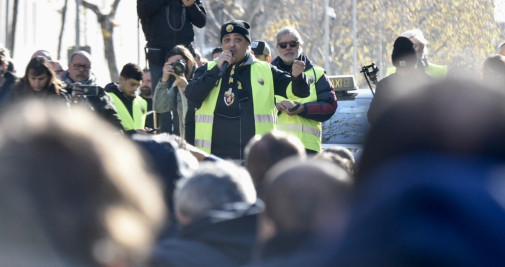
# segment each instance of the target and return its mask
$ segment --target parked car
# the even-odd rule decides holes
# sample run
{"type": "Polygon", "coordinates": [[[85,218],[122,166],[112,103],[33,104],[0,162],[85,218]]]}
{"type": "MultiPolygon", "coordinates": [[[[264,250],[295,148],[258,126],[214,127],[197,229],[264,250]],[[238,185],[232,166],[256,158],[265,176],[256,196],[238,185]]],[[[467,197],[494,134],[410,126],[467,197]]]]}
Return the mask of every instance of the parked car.
{"type": "Polygon", "coordinates": [[[353,75],[347,76],[331,76],[329,77],[335,89],[338,100],[338,107],[335,113],[330,119],[323,123],[322,136],[322,148],[326,148],[337,145],[348,148],[354,154],[356,161],[359,161],[362,146],[366,134],[370,126],[367,119],[367,114],[370,103],[373,97],[372,91],[368,88],[356,88],[353,75]]]}

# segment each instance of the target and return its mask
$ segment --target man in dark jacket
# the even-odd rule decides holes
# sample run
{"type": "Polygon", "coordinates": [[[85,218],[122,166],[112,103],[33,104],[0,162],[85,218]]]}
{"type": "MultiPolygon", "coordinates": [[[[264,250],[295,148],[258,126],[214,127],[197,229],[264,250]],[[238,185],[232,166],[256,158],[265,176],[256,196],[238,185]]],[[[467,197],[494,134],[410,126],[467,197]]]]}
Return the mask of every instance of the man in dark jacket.
{"type": "Polygon", "coordinates": [[[249,30],[250,26],[247,22],[239,20],[231,20],[221,26],[221,39],[223,51],[219,58],[209,62],[197,69],[194,77],[187,87],[185,93],[187,99],[198,107],[195,118],[195,146],[207,152],[223,158],[243,160],[245,146],[255,134],[263,134],[272,130],[277,118],[277,111],[275,107],[275,95],[280,95],[286,97],[288,91],[299,97],[305,97],[309,95],[309,86],[304,73],[305,62],[294,60],[291,74],[281,71],[265,62],[257,60],[250,52],[251,39],[249,30]]]}
{"type": "Polygon", "coordinates": [[[335,112],[337,105],[337,99],[333,87],[329,81],[324,70],[320,67],[312,64],[311,60],[302,52],[303,41],[298,31],[291,27],[285,27],[278,32],[277,37],[277,50],[279,56],[272,61],[271,64],[284,71],[291,73],[293,61],[298,60],[305,62],[305,67],[304,71],[309,80],[311,93],[308,97],[287,100],[282,97],[276,97],[279,111],[278,129],[289,132],[300,138],[308,153],[318,153],[321,149],[321,139],[322,127],[321,123],[331,118],[335,112]]]}
{"type": "Polygon", "coordinates": [[[398,37],[395,41],[391,57],[393,65],[396,67],[396,72],[386,77],[378,82],[375,95],[371,102],[367,113],[367,117],[370,124],[374,124],[382,112],[400,97],[424,85],[428,82],[434,79],[416,66],[417,62],[416,52],[412,41],[405,37],[398,37]]]}
{"type": "Polygon", "coordinates": [[[16,76],[7,70],[8,65],[9,61],[9,54],[8,50],[4,48],[0,48],[0,103],[2,103],[5,98],[10,94],[12,88],[16,81],[16,76]]]}
{"type": "Polygon", "coordinates": [[[175,194],[175,211],[177,219],[181,226],[178,236],[174,238],[169,237],[161,240],[156,249],[154,255],[155,266],[239,266],[251,261],[251,253],[256,240],[257,214],[261,211],[260,207],[255,205],[256,195],[252,181],[246,170],[231,163],[223,161],[205,163],[189,178],[184,178],[178,182],[175,194]]]}
{"type": "Polygon", "coordinates": [[[62,80],[69,85],[67,89],[68,93],[72,95],[74,102],[86,103],[89,107],[110,123],[119,129],[122,129],[121,119],[118,115],[111,99],[105,92],[103,88],[99,87],[96,83],[96,78],[92,72],[91,67],[92,69],[91,55],[87,52],[82,50],[74,52],[71,56],[67,71],[62,74],[62,80]],[[89,93],[83,92],[79,87],[74,85],[96,86],[98,87],[95,93],[89,93]]]}
{"type": "MultiPolygon", "coordinates": [[[[177,45],[183,45],[189,49],[193,55],[195,55],[194,34],[193,25],[199,28],[206,26],[206,12],[200,0],[137,0],[137,12],[141,22],[143,31],[147,42],[146,47],[146,52],[152,79],[152,88],[156,88],[157,84],[161,77],[166,53],[171,50],[177,45]]],[[[172,133],[172,128],[173,124],[170,112],[158,114],[160,122],[161,131],[172,133]]]]}

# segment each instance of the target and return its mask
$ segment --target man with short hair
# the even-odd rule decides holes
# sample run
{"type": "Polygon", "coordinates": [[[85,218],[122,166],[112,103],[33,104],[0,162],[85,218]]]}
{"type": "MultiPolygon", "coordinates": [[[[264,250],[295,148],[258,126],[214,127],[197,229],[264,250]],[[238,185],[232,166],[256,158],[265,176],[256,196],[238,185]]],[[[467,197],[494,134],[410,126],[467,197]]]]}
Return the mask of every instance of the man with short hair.
{"type": "Polygon", "coordinates": [[[223,51],[222,47],[220,45],[219,47],[215,47],[211,52],[211,60],[213,60],[219,57],[220,55],[223,51]]]}
{"type": "Polygon", "coordinates": [[[255,205],[256,199],[256,193],[251,178],[245,169],[232,163],[224,161],[202,163],[199,168],[191,177],[180,180],[175,191],[175,209],[176,217],[181,226],[177,237],[163,239],[158,245],[154,255],[155,266],[241,266],[251,260],[251,252],[256,240],[257,215],[261,210],[255,205]]]}
{"type": "Polygon", "coordinates": [[[271,56],[271,51],[269,45],[264,41],[253,41],[251,44],[251,49],[257,59],[261,61],[265,61],[270,63],[272,59],[271,56]]]}
{"type": "Polygon", "coordinates": [[[303,41],[298,31],[292,27],[285,27],[278,32],[276,36],[278,56],[270,63],[283,71],[290,72],[295,60],[299,60],[305,62],[304,74],[308,77],[310,85],[310,95],[303,98],[298,98],[288,94],[288,98],[280,96],[276,96],[277,104],[277,108],[280,112],[278,122],[277,129],[289,132],[297,136],[303,143],[308,153],[315,154],[321,150],[322,123],[332,117],[337,107],[337,99],[332,85],[327,77],[324,69],[312,63],[308,57],[303,52],[303,41]]]}
{"type": "Polygon", "coordinates": [[[333,240],[338,240],[344,232],[347,222],[348,212],[352,190],[353,180],[345,170],[331,163],[318,160],[306,161],[295,157],[281,162],[273,167],[266,175],[266,184],[264,197],[265,207],[265,212],[259,215],[259,238],[261,243],[259,257],[264,264],[258,266],[323,266],[324,259],[330,254],[324,244],[333,240]],[[303,262],[307,259],[311,262],[303,262]]]}
{"type": "Polygon", "coordinates": [[[152,88],[152,83],[150,70],[146,68],[144,69],[143,70],[143,75],[140,90],[140,95],[147,103],[147,115],[145,125],[145,127],[152,129],[153,129],[157,128],[157,124],[155,121],[155,117],[156,119],[155,113],[153,109],[152,88]]]}
{"type": "Polygon", "coordinates": [[[186,97],[198,107],[195,118],[195,146],[207,152],[223,158],[243,160],[244,149],[249,140],[256,134],[262,134],[273,130],[277,117],[277,111],[275,107],[275,95],[287,96],[287,92],[300,97],[305,97],[309,95],[309,87],[304,73],[305,63],[297,60],[294,61],[291,75],[254,58],[250,52],[250,26],[247,22],[240,20],[231,20],[222,25],[220,33],[223,52],[216,61],[211,61],[197,69],[194,77],[187,87],[185,93],[186,97]]]}
{"type": "Polygon", "coordinates": [[[83,50],[75,52],[71,55],[67,70],[63,72],[61,80],[68,84],[67,89],[68,93],[72,95],[74,102],[79,102],[82,100],[89,105],[90,109],[98,112],[101,116],[119,129],[123,129],[121,120],[117,113],[111,98],[105,93],[104,89],[96,84],[96,78],[91,69],[92,65],[91,60],[91,55],[87,52],[83,50]],[[97,95],[84,95],[82,90],[74,85],[98,86],[97,95]]]}
{"type": "Polygon", "coordinates": [[[105,91],[110,95],[121,119],[123,129],[128,133],[133,133],[139,131],[144,131],[147,112],[147,102],[141,97],[135,94],[139,87],[143,77],[143,73],[140,67],[133,63],[127,63],[123,68],[120,74],[119,83],[110,83],[105,87],[105,91]]]}
{"type": "Polygon", "coordinates": [[[274,130],[264,135],[257,135],[252,138],[245,149],[245,166],[249,172],[254,183],[259,198],[262,198],[264,184],[266,183],[264,177],[268,170],[277,163],[289,157],[306,158],[306,151],[301,141],[294,135],[282,131],[274,130]]]}
{"type": "Polygon", "coordinates": [[[11,91],[16,81],[17,77],[13,74],[7,70],[10,56],[9,55],[9,51],[5,48],[1,48],[0,46],[0,104],[7,98],[11,91]]]}

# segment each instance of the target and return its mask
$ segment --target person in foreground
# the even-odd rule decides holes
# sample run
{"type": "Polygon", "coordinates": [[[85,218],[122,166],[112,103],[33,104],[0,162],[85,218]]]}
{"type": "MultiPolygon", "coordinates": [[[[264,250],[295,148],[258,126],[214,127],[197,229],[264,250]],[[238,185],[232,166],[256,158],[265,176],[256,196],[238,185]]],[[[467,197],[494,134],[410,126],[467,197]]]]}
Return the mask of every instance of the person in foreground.
{"type": "Polygon", "coordinates": [[[0,230],[0,266],[142,266],[148,263],[152,250],[152,246],[164,221],[165,213],[162,194],[155,175],[148,169],[139,152],[126,137],[116,134],[115,129],[83,107],[74,107],[70,113],[65,104],[55,100],[48,104],[39,100],[31,100],[10,107],[0,118],[0,230]]]}

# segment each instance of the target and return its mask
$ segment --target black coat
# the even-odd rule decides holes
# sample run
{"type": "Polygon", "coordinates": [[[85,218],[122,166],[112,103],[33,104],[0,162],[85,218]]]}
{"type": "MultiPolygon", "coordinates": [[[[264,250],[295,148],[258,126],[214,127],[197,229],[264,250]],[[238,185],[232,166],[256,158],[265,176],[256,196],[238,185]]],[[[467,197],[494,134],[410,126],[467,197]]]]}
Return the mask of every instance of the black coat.
{"type": "Polygon", "coordinates": [[[154,266],[218,266],[222,267],[243,265],[251,260],[252,251],[256,241],[257,216],[258,210],[254,210],[246,215],[237,217],[233,219],[219,220],[214,217],[209,217],[199,220],[181,228],[178,237],[164,239],[157,245],[154,255],[154,266]]]}
{"type": "Polygon", "coordinates": [[[200,0],[196,0],[194,5],[185,9],[180,0],[137,0],[137,12],[142,24],[142,28],[146,38],[148,47],[164,48],[167,52],[177,45],[181,44],[189,48],[194,40],[194,36],[193,25],[199,28],[205,27],[206,21],[206,12],[200,0]],[[184,9],[185,19],[183,23],[182,29],[178,30],[181,26],[183,11],[184,9]],[[167,17],[167,11],[170,11],[169,16],[167,17]],[[169,19],[170,25],[169,24],[167,18],[169,19]]]}

